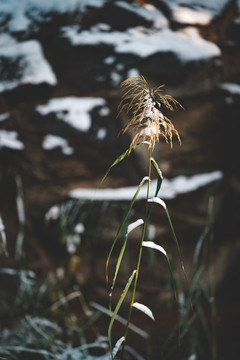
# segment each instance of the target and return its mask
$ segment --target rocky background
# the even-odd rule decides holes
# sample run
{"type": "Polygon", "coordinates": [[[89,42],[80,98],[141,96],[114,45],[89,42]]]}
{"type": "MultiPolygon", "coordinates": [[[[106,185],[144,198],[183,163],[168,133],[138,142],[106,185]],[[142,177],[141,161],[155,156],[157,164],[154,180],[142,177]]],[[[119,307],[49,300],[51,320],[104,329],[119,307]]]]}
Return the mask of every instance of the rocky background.
{"type": "MultiPolygon", "coordinates": [[[[117,136],[128,119],[125,113],[117,117],[121,82],[129,77],[142,75],[154,86],[166,84],[165,90],[183,104],[185,111],[178,110],[170,116],[182,139],[182,147],[175,141],[173,149],[161,142],[154,155],[168,183],[171,194],[162,192],[162,197],[168,201],[188,271],[191,273],[192,253],[207,221],[208,198],[213,195],[215,222],[214,234],[217,296],[219,312],[219,336],[229,339],[229,344],[219,343],[224,358],[236,358],[239,308],[239,270],[240,176],[238,126],[240,111],[240,2],[232,0],[211,1],[197,0],[175,0],[129,1],[98,0],[40,1],[35,0],[9,1],[0,0],[0,213],[6,232],[9,257],[1,256],[2,266],[15,267],[25,263],[30,270],[47,272],[63,269],[76,260],[78,270],[74,278],[85,291],[89,300],[107,298],[102,289],[104,282],[104,261],[112,240],[112,232],[106,224],[112,213],[118,218],[118,207],[123,210],[125,205],[114,198],[86,206],[87,198],[78,190],[97,188],[104,174],[115,158],[127,148],[130,140],[128,135],[117,136]],[[89,255],[89,241],[98,257],[89,255]],[[196,183],[196,174],[207,176],[196,183]],[[72,209],[79,215],[69,220],[72,209]],[[89,288],[94,275],[94,291],[89,288]],[[99,223],[100,214],[105,221],[99,223]],[[80,258],[84,265],[77,264],[80,258]],[[54,221],[59,219],[57,227],[54,221]]],[[[101,187],[114,189],[136,185],[146,173],[145,151],[143,148],[114,168],[101,187]]],[[[156,214],[154,225],[158,235],[167,237],[168,230],[164,221],[160,225],[156,214]]],[[[152,291],[147,280],[139,296],[152,291]]]]}

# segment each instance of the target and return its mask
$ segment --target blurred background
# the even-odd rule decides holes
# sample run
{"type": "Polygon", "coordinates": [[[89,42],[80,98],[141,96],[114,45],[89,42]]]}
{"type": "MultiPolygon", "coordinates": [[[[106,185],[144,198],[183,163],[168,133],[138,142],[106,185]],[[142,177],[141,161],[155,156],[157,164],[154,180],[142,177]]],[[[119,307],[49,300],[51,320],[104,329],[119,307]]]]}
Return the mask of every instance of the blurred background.
{"type": "MultiPolygon", "coordinates": [[[[150,306],[157,323],[136,310],[133,315],[126,359],[177,359],[214,359],[236,359],[240,354],[239,338],[240,302],[239,272],[240,264],[240,173],[239,152],[240,88],[240,0],[40,0],[0,0],[0,285],[0,357],[6,359],[109,359],[107,340],[109,288],[105,285],[105,263],[118,226],[136,188],[147,172],[147,147],[139,148],[110,171],[105,181],[99,186],[102,178],[113,161],[129,147],[132,134],[117,135],[130,118],[123,112],[117,117],[121,94],[119,85],[127,78],[143,75],[151,86],[165,85],[164,92],[175,98],[185,107],[168,114],[181,137],[182,145],[174,138],[173,148],[161,141],[153,155],[165,178],[159,195],[167,204],[178,239],[188,278],[187,283],[182,273],[178,256],[164,212],[154,208],[147,237],[164,247],[170,255],[177,287],[177,302],[174,296],[166,258],[150,250],[144,253],[136,300],[150,306]]],[[[132,233],[113,298],[115,305],[135,265],[140,234],[137,229],[132,233]]],[[[144,215],[144,201],[142,197],[136,201],[129,217],[129,223],[144,215]]],[[[113,327],[114,343],[123,335],[124,327],[119,320],[113,327]]],[[[118,253],[117,248],[110,263],[110,277],[114,269],[118,253]]],[[[119,312],[124,319],[128,316],[128,301],[119,312]]]]}

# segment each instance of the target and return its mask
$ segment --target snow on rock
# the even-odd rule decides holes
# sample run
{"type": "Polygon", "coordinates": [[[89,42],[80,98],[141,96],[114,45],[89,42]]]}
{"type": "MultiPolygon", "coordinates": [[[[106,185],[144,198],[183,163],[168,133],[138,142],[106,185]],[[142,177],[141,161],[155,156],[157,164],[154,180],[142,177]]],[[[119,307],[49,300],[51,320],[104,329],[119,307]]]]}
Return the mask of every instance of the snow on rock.
{"type": "Polygon", "coordinates": [[[132,69],[129,69],[127,74],[127,78],[136,77],[140,76],[142,74],[140,74],[138,69],[134,68],[130,68],[132,69]]]}
{"type": "Polygon", "coordinates": [[[51,150],[60,147],[64,155],[71,155],[74,153],[74,149],[71,147],[69,145],[67,140],[61,137],[54,135],[50,135],[50,134],[45,136],[43,141],[42,146],[45,150],[51,150]]]}
{"type": "Polygon", "coordinates": [[[0,93],[14,89],[22,85],[33,84],[39,84],[46,83],[52,86],[55,86],[57,82],[55,75],[49,64],[44,57],[40,43],[35,40],[28,41],[10,44],[0,47],[0,70],[1,74],[0,83],[0,93]]]}
{"type": "Polygon", "coordinates": [[[203,0],[164,0],[165,3],[170,9],[174,20],[179,23],[189,25],[208,25],[211,21],[222,13],[224,9],[232,0],[219,0],[215,1],[203,0]]]}
{"type": "Polygon", "coordinates": [[[4,114],[0,114],[0,122],[2,122],[9,118],[10,117],[9,113],[2,113],[4,114]]]}
{"type": "Polygon", "coordinates": [[[1,35],[0,33],[0,47],[2,47],[2,46],[16,43],[16,41],[10,34],[6,33],[2,33],[1,35]]]}
{"type": "MultiPolygon", "coordinates": [[[[172,199],[181,194],[186,193],[197,190],[199,188],[207,185],[222,178],[223,174],[219,171],[215,171],[210,173],[202,174],[195,175],[190,177],[180,176],[170,180],[164,178],[161,188],[159,196],[165,199],[172,199]]],[[[90,200],[101,201],[131,201],[134,195],[137,190],[137,186],[128,187],[113,189],[76,189],[71,191],[69,195],[73,198],[90,200]]],[[[144,184],[141,189],[137,198],[139,200],[146,199],[147,189],[147,184],[144,184]]],[[[157,180],[152,180],[150,184],[150,190],[149,197],[154,197],[156,189],[157,184],[157,180]]]]}
{"type": "Polygon", "coordinates": [[[39,1],[33,0],[0,0],[0,11],[1,17],[6,19],[6,26],[10,32],[25,32],[33,25],[36,20],[42,22],[47,21],[46,15],[50,13],[56,13],[61,14],[66,13],[70,13],[78,10],[83,13],[90,7],[97,8],[102,7],[106,2],[106,0],[70,0],[66,1],[56,0],[43,0],[39,1]]]}
{"type": "Polygon", "coordinates": [[[221,55],[220,48],[215,44],[204,39],[199,35],[197,30],[191,32],[175,32],[167,28],[160,30],[148,30],[142,27],[129,28],[125,32],[115,31],[109,32],[101,31],[97,25],[87,30],[79,31],[79,27],[74,25],[75,26],[67,26],[62,28],[62,36],[70,41],[73,46],[93,45],[105,45],[113,47],[116,53],[121,54],[130,54],[145,58],[158,53],[174,53],[179,60],[183,62],[206,60],[213,57],[217,57],[221,55]]]}
{"type": "MultiPolygon", "coordinates": [[[[57,119],[65,122],[76,129],[80,131],[85,132],[89,130],[91,126],[91,117],[90,113],[93,109],[97,107],[101,107],[99,111],[102,116],[107,116],[110,111],[106,105],[106,101],[102,98],[84,97],[86,98],[70,97],[63,98],[58,98],[52,99],[45,105],[40,105],[36,107],[36,111],[44,116],[54,112],[56,113],[57,119]]],[[[100,138],[102,135],[104,138],[104,134],[99,134],[100,138]]]]}
{"type": "Polygon", "coordinates": [[[15,131],[0,130],[0,149],[3,148],[7,148],[15,150],[23,150],[24,146],[24,145],[21,141],[17,139],[18,135],[15,131]]]}
{"type": "Polygon", "coordinates": [[[232,83],[224,83],[220,85],[220,87],[221,89],[226,91],[233,95],[240,95],[240,84],[232,83]]]}

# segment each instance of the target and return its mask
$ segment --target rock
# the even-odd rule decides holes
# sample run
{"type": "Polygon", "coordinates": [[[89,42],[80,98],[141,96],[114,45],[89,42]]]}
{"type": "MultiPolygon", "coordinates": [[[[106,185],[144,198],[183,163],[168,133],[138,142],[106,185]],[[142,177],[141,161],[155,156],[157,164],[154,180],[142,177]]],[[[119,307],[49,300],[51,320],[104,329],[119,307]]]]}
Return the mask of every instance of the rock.
{"type": "Polygon", "coordinates": [[[7,98],[16,101],[22,100],[26,97],[32,98],[35,91],[42,92],[42,96],[46,96],[46,92],[50,93],[47,87],[51,88],[57,85],[57,81],[56,76],[48,63],[44,57],[40,43],[35,40],[32,40],[23,42],[6,44],[0,48],[0,70],[2,75],[0,81],[0,94],[6,94],[7,98]]]}

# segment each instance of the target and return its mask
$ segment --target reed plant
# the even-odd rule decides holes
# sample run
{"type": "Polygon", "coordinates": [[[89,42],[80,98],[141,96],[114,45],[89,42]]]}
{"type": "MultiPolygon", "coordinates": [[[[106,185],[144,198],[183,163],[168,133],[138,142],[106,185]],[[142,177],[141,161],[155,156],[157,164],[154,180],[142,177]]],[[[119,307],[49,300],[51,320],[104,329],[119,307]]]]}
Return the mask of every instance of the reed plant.
{"type": "Polygon", "coordinates": [[[160,169],[152,154],[156,144],[160,141],[161,137],[172,147],[174,135],[181,145],[180,135],[169,118],[163,113],[164,108],[172,111],[177,107],[183,108],[179,102],[169,95],[163,95],[163,85],[157,87],[151,88],[143,76],[142,76],[127,79],[121,83],[122,99],[119,106],[119,115],[122,111],[126,111],[130,116],[130,121],[121,131],[123,134],[127,132],[135,132],[131,143],[127,150],[118,157],[109,168],[102,181],[106,178],[110,170],[120,162],[126,158],[139,146],[147,146],[148,150],[148,173],[141,181],[126,210],[118,229],[108,256],[106,263],[106,281],[109,282],[108,273],[109,262],[116,243],[123,232],[127,228],[119,254],[116,263],[115,272],[111,284],[109,296],[109,307],[111,318],[108,330],[108,338],[112,360],[119,352],[124,358],[124,349],[127,338],[129,326],[133,309],[136,308],[141,311],[154,320],[153,312],[144,304],[136,302],[135,298],[141,262],[142,254],[144,248],[152,248],[161,253],[165,256],[170,272],[174,291],[176,296],[173,273],[169,257],[165,249],[157,243],[147,240],[147,230],[154,204],[156,204],[164,209],[177,250],[183,272],[186,276],[178,242],[167,206],[163,200],[158,195],[161,188],[163,177],[160,169]],[[114,309],[112,309],[112,296],[121,264],[127,245],[130,233],[137,227],[141,227],[141,237],[139,243],[135,267],[114,309]],[[123,336],[117,341],[114,347],[112,345],[112,328],[120,308],[130,290],[131,290],[131,298],[126,326],[123,336]],[[126,226],[130,213],[144,184],[147,187],[145,205],[145,214],[143,219],[138,219],[132,223],[126,226]],[[150,195],[150,186],[153,169],[156,173],[157,177],[157,183],[153,198],[150,195]]]}

